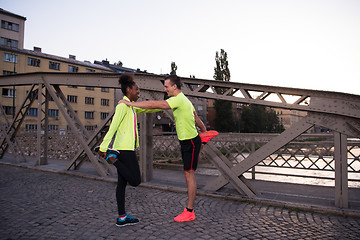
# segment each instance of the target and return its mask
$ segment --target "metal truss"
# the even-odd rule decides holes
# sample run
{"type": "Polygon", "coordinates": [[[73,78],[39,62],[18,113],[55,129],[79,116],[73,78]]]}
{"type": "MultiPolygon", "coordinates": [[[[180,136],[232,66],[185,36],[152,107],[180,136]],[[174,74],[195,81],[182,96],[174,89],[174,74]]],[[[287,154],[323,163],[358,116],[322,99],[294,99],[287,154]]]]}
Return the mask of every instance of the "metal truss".
{"type": "Polygon", "coordinates": [[[0,159],[3,157],[6,151],[9,146],[9,142],[14,142],[17,133],[29,109],[36,98],[38,94],[38,89],[35,89],[35,84],[32,84],[32,85],[18,112],[16,113],[15,117],[8,128],[4,134],[5,137],[1,140],[0,151],[0,159]],[[9,141],[7,141],[8,138],[9,141]]]}
{"type": "MultiPolygon", "coordinates": [[[[347,180],[345,176],[347,172],[345,165],[347,161],[346,151],[347,145],[346,137],[360,137],[360,96],[342,93],[259,85],[188,78],[182,78],[182,91],[188,96],[210,99],[218,99],[245,104],[255,104],[275,108],[303,111],[307,111],[307,116],[261,147],[235,166],[231,165],[229,160],[220,154],[211,143],[203,148],[204,153],[210,158],[220,171],[222,175],[204,187],[205,189],[214,191],[218,190],[230,182],[240,193],[252,197],[256,195],[256,191],[243,176],[244,173],[301,134],[313,126],[318,125],[329,128],[335,132],[335,171],[336,179],[335,183],[336,201],[336,207],[347,207],[347,180]]],[[[104,127],[112,117],[106,118],[104,125],[90,138],[78,119],[74,118],[74,114],[58,86],[65,85],[73,85],[87,87],[98,87],[119,88],[118,80],[119,74],[77,73],[31,73],[29,74],[20,74],[13,76],[0,76],[0,86],[43,84],[55,102],[71,128],[82,134],[75,135],[82,148],[68,166],[67,170],[73,166],[76,168],[80,166],[85,156],[91,161],[100,175],[105,176],[106,172],[90,149],[99,142],[104,133],[104,127]]],[[[135,74],[135,79],[141,91],[142,99],[148,99],[163,100],[163,76],[150,74],[135,74]]],[[[1,151],[0,159],[4,153],[5,139],[1,145],[1,151]]],[[[10,127],[10,132],[15,127],[10,127]]],[[[15,135],[16,131],[9,135],[15,135]]]]}
{"type": "Polygon", "coordinates": [[[10,148],[14,155],[16,159],[16,162],[18,163],[21,161],[20,160],[17,153],[19,152],[24,162],[27,162],[27,160],[23,152],[23,151],[15,137],[11,140],[11,138],[8,134],[8,132],[6,128],[10,125],[9,121],[6,116],[5,112],[1,103],[0,104],[0,115],[2,116],[4,120],[5,126],[1,125],[0,126],[1,140],[0,140],[3,144],[1,146],[1,150],[3,154],[6,150],[7,146],[10,148]],[[2,141],[6,140],[6,143],[2,141]]]}

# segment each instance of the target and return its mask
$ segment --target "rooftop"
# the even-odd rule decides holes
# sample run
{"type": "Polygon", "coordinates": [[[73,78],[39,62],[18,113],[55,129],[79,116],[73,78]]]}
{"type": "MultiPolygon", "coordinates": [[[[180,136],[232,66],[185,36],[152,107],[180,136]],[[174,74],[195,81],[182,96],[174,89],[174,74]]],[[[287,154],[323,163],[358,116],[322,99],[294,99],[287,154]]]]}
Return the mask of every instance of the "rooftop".
{"type": "Polygon", "coordinates": [[[0,9],[0,13],[6,15],[18,18],[23,20],[26,21],[26,17],[21,16],[5,10],[1,8],[0,9]]]}

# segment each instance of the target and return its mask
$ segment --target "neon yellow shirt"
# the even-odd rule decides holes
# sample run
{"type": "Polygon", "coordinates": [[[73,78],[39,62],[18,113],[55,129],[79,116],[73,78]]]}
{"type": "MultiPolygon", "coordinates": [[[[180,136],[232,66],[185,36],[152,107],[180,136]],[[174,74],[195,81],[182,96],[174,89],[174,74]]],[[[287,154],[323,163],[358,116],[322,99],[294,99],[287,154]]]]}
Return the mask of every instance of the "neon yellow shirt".
{"type": "Polygon", "coordinates": [[[194,138],[198,135],[198,133],[195,126],[195,119],[194,112],[195,110],[192,104],[188,98],[181,92],[177,96],[173,97],[170,97],[170,98],[166,100],[171,108],[172,109],[175,120],[176,128],[177,135],[179,140],[186,140],[194,138]]]}
{"type": "MultiPolygon", "coordinates": [[[[115,133],[116,133],[112,148],[118,150],[129,150],[134,151],[135,148],[139,147],[139,136],[136,122],[137,118],[136,113],[148,113],[160,111],[159,109],[143,109],[134,107],[130,107],[123,103],[116,105],[115,115],[114,115],[108,131],[103,140],[100,146],[100,151],[106,152],[111,141],[115,133]]],[[[130,101],[125,95],[124,99],[130,101]]]]}

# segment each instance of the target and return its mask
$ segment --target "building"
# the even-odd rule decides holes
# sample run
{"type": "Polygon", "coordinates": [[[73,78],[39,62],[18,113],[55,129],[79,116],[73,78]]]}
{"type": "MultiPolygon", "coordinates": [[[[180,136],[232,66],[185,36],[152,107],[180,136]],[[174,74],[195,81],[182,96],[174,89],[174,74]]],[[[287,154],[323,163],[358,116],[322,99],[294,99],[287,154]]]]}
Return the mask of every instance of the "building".
{"type": "MultiPolygon", "coordinates": [[[[3,75],[24,73],[37,72],[114,72],[110,69],[102,65],[91,63],[87,61],[78,61],[74,55],[69,55],[69,58],[61,57],[41,52],[41,48],[35,46],[33,50],[28,50],[23,48],[24,40],[24,29],[26,18],[0,9],[1,29],[0,56],[2,56],[0,63],[0,71],[3,75]]],[[[80,90],[75,86],[62,87],[63,92],[83,123],[86,129],[93,130],[102,122],[113,109],[115,105],[115,94],[114,89],[104,88],[99,89],[93,88],[84,88],[80,90]],[[101,108],[101,112],[96,111],[101,108]]],[[[14,87],[7,87],[1,88],[1,104],[5,111],[7,118],[11,119],[20,107],[26,95],[29,88],[28,86],[14,87]]],[[[67,132],[68,128],[67,124],[63,116],[60,116],[58,108],[54,102],[50,100],[49,107],[49,131],[67,132]]],[[[21,131],[33,131],[37,129],[37,121],[38,109],[34,106],[29,109],[28,115],[25,119],[21,131]]],[[[3,124],[5,119],[0,119],[3,124]]]]}
{"type": "MultiPolygon", "coordinates": [[[[1,60],[0,71],[4,74],[2,75],[36,72],[107,72],[111,74],[112,70],[100,65],[87,62],[77,61],[75,56],[71,55],[67,58],[60,57],[44,53],[42,53],[40,48],[34,48],[34,50],[18,49],[10,48],[6,46],[0,46],[0,55],[4,57],[1,60]],[[13,56],[10,58],[7,56],[13,56]]],[[[73,86],[63,86],[62,90],[64,94],[83,123],[86,129],[93,130],[102,122],[113,109],[116,103],[116,97],[114,89],[104,88],[88,88],[73,86]],[[96,111],[101,108],[101,112],[96,111]]],[[[1,89],[1,102],[8,118],[11,118],[21,105],[27,93],[29,86],[19,86],[17,87],[5,87],[1,89]]],[[[54,101],[50,101],[49,106],[49,131],[66,131],[68,128],[64,117],[59,115],[59,111],[54,101]]],[[[28,115],[24,121],[22,130],[33,131],[37,129],[37,107],[29,109],[28,115]]]]}
{"type": "Polygon", "coordinates": [[[5,46],[11,47],[19,49],[23,49],[24,45],[24,31],[26,18],[15,14],[4,10],[1,7],[0,10],[1,27],[0,36],[0,41],[1,39],[0,45],[5,46]]]}
{"type": "MultiPolygon", "coordinates": [[[[107,60],[90,62],[76,60],[76,56],[70,54],[68,58],[56,56],[43,52],[40,47],[34,47],[32,50],[24,49],[24,30],[26,18],[0,9],[1,28],[0,57],[0,73],[4,75],[37,72],[66,72],[79,73],[83,72],[118,73],[148,73],[139,69],[134,69],[123,67],[121,61],[117,64],[110,64],[107,60]]],[[[88,88],[73,86],[62,86],[61,89],[87,130],[92,131],[102,122],[115,107],[117,103],[123,96],[121,89],[97,88],[88,88]]],[[[8,119],[11,119],[19,109],[30,87],[26,86],[16,87],[11,86],[1,88],[1,94],[0,99],[6,115],[8,119]]],[[[49,123],[48,130],[61,133],[66,133],[69,129],[65,119],[60,113],[54,101],[50,101],[48,114],[49,118],[49,123]]],[[[29,109],[28,115],[25,119],[20,131],[30,132],[37,130],[37,123],[38,109],[34,106],[29,109]]],[[[174,129],[170,120],[163,111],[153,115],[155,128],[161,131],[173,131],[174,129]]],[[[207,108],[205,99],[190,98],[194,105],[200,118],[206,123],[207,108]]],[[[0,122],[4,123],[3,119],[0,118],[0,122]]]]}
{"type": "Polygon", "coordinates": [[[295,110],[282,109],[274,108],[275,111],[278,116],[280,123],[282,123],[285,129],[287,129],[293,124],[299,121],[299,120],[307,115],[307,112],[295,110]]]}

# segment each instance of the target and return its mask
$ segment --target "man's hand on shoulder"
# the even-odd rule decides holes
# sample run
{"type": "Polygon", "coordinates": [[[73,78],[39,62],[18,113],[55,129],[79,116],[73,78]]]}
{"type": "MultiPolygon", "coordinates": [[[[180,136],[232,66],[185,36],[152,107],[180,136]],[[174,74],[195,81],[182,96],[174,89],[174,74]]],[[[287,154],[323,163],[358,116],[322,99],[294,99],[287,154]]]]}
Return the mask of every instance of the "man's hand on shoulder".
{"type": "Polygon", "coordinates": [[[118,103],[119,104],[123,103],[127,105],[128,107],[130,103],[130,102],[125,99],[121,99],[118,103]]]}

